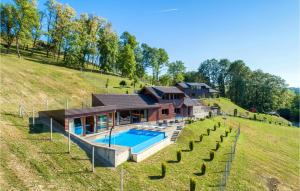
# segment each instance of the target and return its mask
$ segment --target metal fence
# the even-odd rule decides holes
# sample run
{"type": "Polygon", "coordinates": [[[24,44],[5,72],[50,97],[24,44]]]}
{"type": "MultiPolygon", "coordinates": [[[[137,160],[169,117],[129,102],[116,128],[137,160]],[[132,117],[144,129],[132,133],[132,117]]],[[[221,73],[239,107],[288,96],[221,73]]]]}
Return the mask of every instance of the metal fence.
{"type": "Polygon", "coordinates": [[[220,187],[219,187],[221,191],[224,191],[226,188],[227,183],[230,172],[232,162],[234,158],[236,150],[236,146],[240,133],[240,127],[239,127],[236,132],[235,138],[234,140],[234,144],[231,146],[229,155],[225,165],[225,168],[220,180],[220,187]]]}

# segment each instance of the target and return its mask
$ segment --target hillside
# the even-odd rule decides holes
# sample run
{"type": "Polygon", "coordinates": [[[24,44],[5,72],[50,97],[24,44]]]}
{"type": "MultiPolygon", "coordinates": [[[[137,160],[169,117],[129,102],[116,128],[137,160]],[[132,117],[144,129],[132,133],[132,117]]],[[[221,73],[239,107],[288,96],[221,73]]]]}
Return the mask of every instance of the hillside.
{"type": "Polygon", "coordinates": [[[222,111],[228,115],[234,115],[234,109],[237,109],[237,116],[239,116],[252,119],[254,118],[254,114],[256,115],[256,119],[259,120],[269,123],[279,124],[283,124],[288,125],[289,123],[289,121],[281,117],[257,113],[250,112],[238,106],[232,102],[228,99],[224,98],[216,98],[212,99],[210,98],[206,98],[208,99],[203,99],[201,100],[205,105],[210,106],[217,105],[221,107],[221,111],[222,111]]]}
{"type": "MultiPolygon", "coordinates": [[[[45,99],[48,98],[50,108],[63,108],[67,97],[71,107],[81,106],[81,102],[87,102],[92,92],[102,93],[106,92],[105,86],[106,78],[110,79],[109,93],[125,93],[126,89],[119,88],[118,83],[122,78],[88,72],[83,72],[53,65],[42,64],[36,61],[26,59],[20,60],[14,55],[1,54],[1,138],[1,159],[0,179],[1,189],[8,190],[119,190],[120,180],[120,169],[124,168],[124,182],[125,190],[189,190],[189,177],[196,179],[198,189],[209,190],[219,190],[218,183],[222,174],[235,131],[240,123],[241,135],[237,145],[237,151],[233,163],[227,190],[267,190],[271,180],[278,180],[278,190],[299,190],[299,129],[254,121],[240,118],[229,117],[225,120],[220,117],[197,122],[187,125],[177,142],[140,163],[127,162],[114,169],[104,167],[98,162],[95,173],[91,173],[91,163],[87,154],[76,145],[72,143],[71,154],[67,154],[67,138],[58,133],[54,133],[54,142],[49,141],[48,129],[43,129],[37,134],[28,127],[28,118],[18,118],[18,105],[21,100],[30,112],[33,105],[36,110],[45,109],[45,99]],[[233,131],[223,142],[213,161],[207,162],[207,173],[203,176],[198,175],[201,165],[208,157],[209,152],[214,147],[220,136],[229,126],[233,126],[233,131]],[[197,141],[200,134],[205,134],[207,128],[211,128],[220,121],[222,126],[208,136],[204,136],[203,143],[195,142],[195,147],[193,151],[188,151],[188,142],[192,140],[197,141]],[[160,168],[162,161],[167,163],[167,175],[164,179],[158,178],[161,173],[160,168]],[[173,162],[176,158],[176,150],[184,150],[181,163],[173,162]]],[[[228,112],[233,111],[233,109],[228,106],[228,112]]],[[[223,110],[227,108],[219,103],[223,110]]],[[[129,93],[134,90],[131,86],[129,93]]]]}

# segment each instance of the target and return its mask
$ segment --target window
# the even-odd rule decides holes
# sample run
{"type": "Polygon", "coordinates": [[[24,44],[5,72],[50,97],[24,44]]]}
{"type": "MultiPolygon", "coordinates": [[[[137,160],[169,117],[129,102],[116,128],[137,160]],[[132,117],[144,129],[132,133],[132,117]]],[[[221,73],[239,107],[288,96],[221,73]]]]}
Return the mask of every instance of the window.
{"type": "Polygon", "coordinates": [[[177,94],[175,94],[174,97],[174,99],[179,99],[179,95],[177,94]]]}
{"type": "Polygon", "coordinates": [[[169,114],[169,110],[167,109],[162,109],[162,114],[164,115],[168,115],[169,114]]]}
{"type": "Polygon", "coordinates": [[[175,108],[174,111],[176,114],[180,114],[181,113],[180,108],[175,108]]]}

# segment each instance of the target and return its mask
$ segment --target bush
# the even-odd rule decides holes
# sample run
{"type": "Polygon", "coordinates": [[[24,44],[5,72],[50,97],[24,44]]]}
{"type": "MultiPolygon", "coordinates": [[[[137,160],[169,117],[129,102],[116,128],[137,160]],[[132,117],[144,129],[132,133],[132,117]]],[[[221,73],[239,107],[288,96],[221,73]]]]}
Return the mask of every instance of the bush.
{"type": "Polygon", "coordinates": [[[215,131],[217,127],[218,126],[214,125],[213,130],[215,131]]]}
{"type": "Polygon", "coordinates": [[[237,114],[237,109],[234,109],[234,115],[236,118],[237,114]]]}
{"type": "Polygon", "coordinates": [[[143,87],[142,83],[141,85],[140,83],[140,89],[144,88],[143,87]]]}
{"type": "Polygon", "coordinates": [[[126,90],[126,94],[129,94],[128,90],[126,90]]]}
{"type": "Polygon", "coordinates": [[[210,135],[210,129],[207,129],[207,135],[210,135]]]}
{"type": "Polygon", "coordinates": [[[202,142],[203,138],[203,137],[202,133],[199,137],[199,142],[202,142]]]}
{"type": "Polygon", "coordinates": [[[177,151],[177,161],[180,162],[182,157],[182,155],[181,151],[177,151]]]}
{"type": "Polygon", "coordinates": [[[229,136],[228,135],[228,131],[226,129],[225,131],[225,137],[229,136]]]}
{"type": "Polygon", "coordinates": [[[165,177],[166,173],[166,164],[164,163],[163,162],[161,166],[162,170],[162,177],[165,177]]]}
{"type": "Polygon", "coordinates": [[[192,152],[194,146],[194,142],[192,141],[190,141],[189,144],[189,148],[192,152]]]}
{"type": "Polygon", "coordinates": [[[107,89],[109,85],[109,78],[107,78],[105,86],[107,89]]]}
{"type": "Polygon", "coordinates": [[[212,112],[210,110],[209,112],[209,118],[213,117],[212,116],[212,112]]]}
{"type": "Polygon", "coordinates": [[[196,182],[194,178],[190,178],[190,191],[195,191],[196,189],[196,182]]]}
{"type": "Polygon", "coordinates": [[[221,127],[221,122],[218,122],[218,127],[221,127]]]}
{"type": "Polygon", "coordinates": [[[232,127],[229,127],[229,131],[231,134],[232,130],[232,127]]]}
{"type": "Polygon", "coordinates": [[[127,86],[127,82],[124,80],[123,80],[118,84],[122,87],[123,87],[127,86]]]}
{"type": "Polygon", "coordinates": [[[220,135],[220,142],[223,142],[223,135],[220,135]]]}
{"type": "Polygon", "coordinates": [[[204,175],[206,171],[206,166],[204,162],[201,167],[201,174],[204,175]]]}
{"type": "Polygon", "coordinates": [[[219,141],[218,143],[217,141],[215,150],[217,151],[220,147],[219,141]]]}
{"type": "Polygon", "coordinates": [[[256,114],[254,114],[253,119],[253,120],[257,120],[256,114]]]}
{"type": "Polygon", "coordinates": [[[214,152],[212,151],[210,151],[210,160],[211,162],[214,158],[214,152]]]}

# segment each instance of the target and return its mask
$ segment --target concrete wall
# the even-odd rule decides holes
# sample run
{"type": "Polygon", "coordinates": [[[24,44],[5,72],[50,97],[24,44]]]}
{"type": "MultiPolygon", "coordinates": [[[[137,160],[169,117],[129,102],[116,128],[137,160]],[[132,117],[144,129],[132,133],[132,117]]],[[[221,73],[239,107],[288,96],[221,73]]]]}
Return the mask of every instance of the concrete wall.
{"type": "Polygon", "coordinates": [[[167,138],[153,145],[149,148],[145,150],[144,151],[137,154],[132,154],[132,160],[136,162],[138,162],[142,161],[152,155],[164,148],[171,144],[170,138],[168,136],[167,138]]]}

